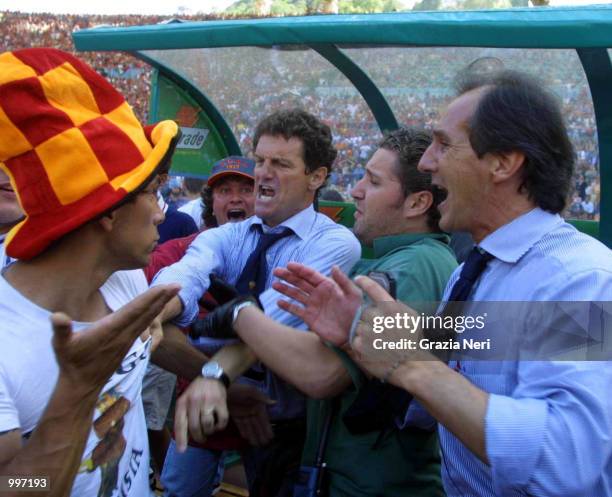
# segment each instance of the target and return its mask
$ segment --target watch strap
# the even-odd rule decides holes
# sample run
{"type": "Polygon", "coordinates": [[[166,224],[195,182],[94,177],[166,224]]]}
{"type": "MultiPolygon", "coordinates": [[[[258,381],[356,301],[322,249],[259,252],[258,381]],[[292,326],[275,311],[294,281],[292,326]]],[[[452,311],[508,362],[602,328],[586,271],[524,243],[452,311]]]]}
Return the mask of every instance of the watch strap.
{"type": "Polygon", "coordinates": [[[218,379],[222,382],[226,389],[229,388],[231,382],[229,376],[224,372],[222,372],[218,379]]]}

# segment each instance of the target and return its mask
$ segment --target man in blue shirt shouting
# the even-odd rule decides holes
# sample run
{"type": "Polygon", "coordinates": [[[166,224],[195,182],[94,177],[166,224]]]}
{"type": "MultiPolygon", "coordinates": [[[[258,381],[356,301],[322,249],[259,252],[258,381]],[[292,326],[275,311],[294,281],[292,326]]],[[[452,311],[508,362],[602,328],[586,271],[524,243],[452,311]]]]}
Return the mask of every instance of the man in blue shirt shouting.
{"type": "MultiPolygon", "coordinates": [[[[197,317],[199,299],[209,287],[211,273],[236,287],[242,293],[258,295],[267,315],[286,325],[304,329],[302,320],[278,308],[277,303],[280,294],[271,288],[272,269],[297,260],[313,267],[327,275],[335,264],[348,271],[360,257],[360,244],[349,230],[314,210],[313,203],[319,190],[325,183],[337,153],[333,146],[331,129],[312,115],[299,109],[277,112],[263,119],[257,126],[254,137],[255,181],[255,216],[238,223],[230,223],[201,233],[192,243],[181,261],[161,271],[154,280],[154,285],[170,281],[180,283],[182,288],[179,295],[166,310],[165,319],[176,317],[175,324],[188,325],[197,317]]],[[[264,447],[245,461],[251,495],[289,495],[298,469],[303,440],[305,403],[303,397],[296,389],[264,370],[255,383],[275,402],[268,410],[276,431],[272,446],[264,447]],[[273,483],[260,480],[263,474],[275,475],[279,481],[273,483]],[[261,461],[275,464],[292,461],[296,464],[271,467],[261,461]],[[289,441],[284,448],[274,446],[275,441],[280,444],[283,438],[289,441]]],[[[198,399],[219,397],[218,406],[201,413],[200,422],[190,430],[196,439],[198,434],[226,423],[225,389],[219,380],[227,383],[237,375],[222,358],[206,364],[202,371],[203,378],[196,379],[178,403],[178,409],[187,402],[194,410],[201,407],[198,399]]],[[[232,362],[249,365],[243,356],[253,357],[240,345],[241,354],[232,355],[232,362]]],[[[183,438],[177,432],[177,447],[181,451],[183,438]]],[[[236,347],[221,352],[236,353],[236,347]]]]}

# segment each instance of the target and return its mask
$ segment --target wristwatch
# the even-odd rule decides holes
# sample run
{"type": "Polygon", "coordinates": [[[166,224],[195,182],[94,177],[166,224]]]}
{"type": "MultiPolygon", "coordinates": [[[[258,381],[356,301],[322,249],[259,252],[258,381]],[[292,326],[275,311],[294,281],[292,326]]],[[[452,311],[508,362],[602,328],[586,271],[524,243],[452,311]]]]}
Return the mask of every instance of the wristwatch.
{"type": "Polygon", "coordinates": [[[230,384],[230,380],[227,374],[224,372],[222,367],[215,361],[209,361],[202,367],[201,374],[204,378],[217,380],[221,381],[226,388],[228,388],[230,384]]]}

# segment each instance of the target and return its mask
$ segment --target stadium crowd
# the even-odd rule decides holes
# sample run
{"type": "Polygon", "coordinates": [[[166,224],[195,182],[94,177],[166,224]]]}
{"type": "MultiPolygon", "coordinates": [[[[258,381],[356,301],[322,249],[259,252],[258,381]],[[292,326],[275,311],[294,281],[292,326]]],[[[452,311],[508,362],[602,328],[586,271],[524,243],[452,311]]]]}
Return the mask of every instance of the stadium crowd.
{"type": "MultiPolygon", "coordinates": [[[[243,150],[247,152],[252,148],[251,137],[255,124],[262,115],[284,107],[302,106],[320,117],[333,128],[339,156],[330,183],[346,200],[350,200],[349,191],[363,175],[363,166],[381,135],[373,115],[361,97],[339,72],[314,53],[301,50],[270,50],[253,48],[190,50],[188,58],[176,52],[156,54],[190,76],[223,112],[236,135],[243,150]],[[310,67],[306,74],[302,67],[310,67]]],[[[451,94],[451,79],[458,70],[470,63],[501,65],[511,69],[533,68],[539,78],[553,87],[563,100],[569,132],[578,156],[572,199],[566,215],[581,219],[599,219],[599,168],[593,108],[585,78],[575,53],[565,50],[554,51],[459,48],[400,49],[391,47],[375,49],[348,49],[349,55],[366,70],[382,90],[402,125],[421,125],[429,129],[451,94]]],[[[27,46],[51,46],[73,52],[72,31],[101,25],[122,26],[153,24],[168,20],[168,16],[121,16],[28,14],[0,11],[0,48],[4,51],[27,46]]],[[[141,120],[147,123],[151,75],[151,67],[128,54],[115,52],[88,52],[79,54],[123,93],[141,120]]],[[[187,20],[211,20],[219,17],[199,15],[183,17],[187,20]]]]}

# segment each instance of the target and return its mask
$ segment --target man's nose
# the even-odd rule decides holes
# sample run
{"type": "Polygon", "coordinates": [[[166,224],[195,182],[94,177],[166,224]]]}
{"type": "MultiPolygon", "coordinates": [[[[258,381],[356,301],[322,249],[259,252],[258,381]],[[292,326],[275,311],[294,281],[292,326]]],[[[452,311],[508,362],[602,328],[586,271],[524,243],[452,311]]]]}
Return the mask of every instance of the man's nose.
{"type": "Polygon", "coordinates": [[[356,183],[354,187],[351,189],[350,194],[353,199],[359,199],[363,198],[364,195],[363,188],[364,177],[356,183]]]}
{"type": "Polygon", "coordinates": [[[153,221],[155,225],[156,226],[160,225],[165,219],[165,215],[163,209],[160,208],[158,203],[156,206],[156,212],[155,212],[153,217],[153,221]]]}
{"type": "Polygon", "coordinates": [[[423,173],[430,173],[434,172],[435,168],[435,162],[433,158],[432,145],[430,145],[426,150],[422,156],[417,166],[418,170],[423,173]]]}

